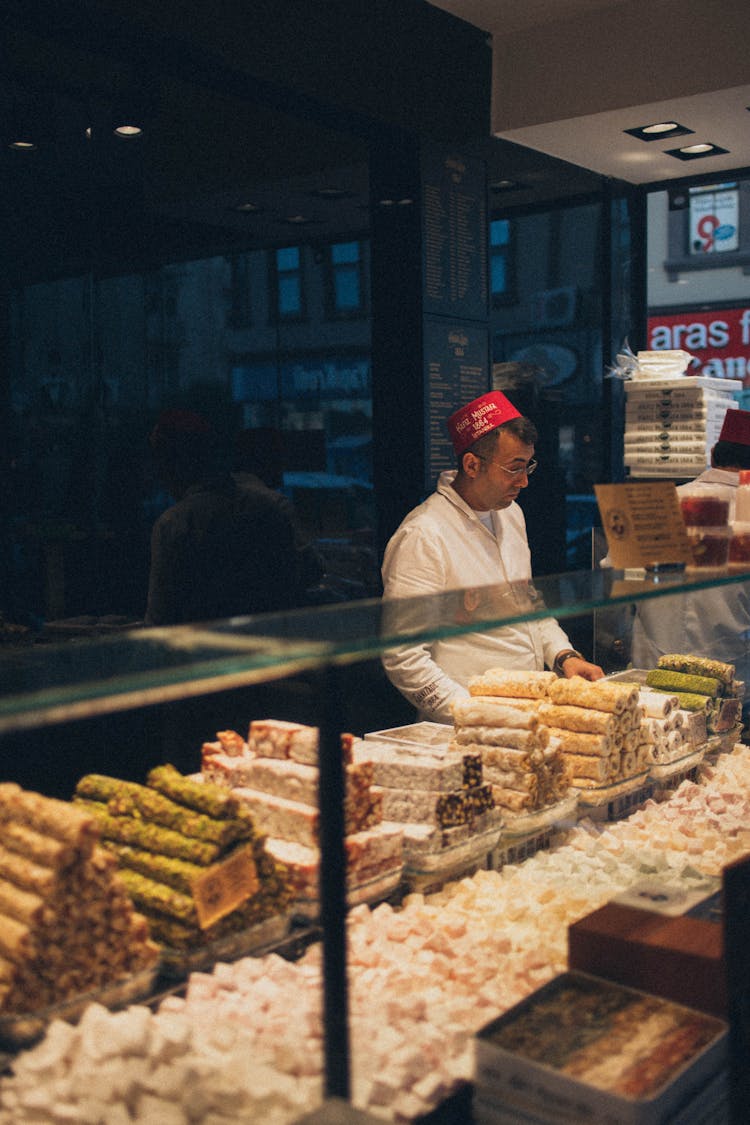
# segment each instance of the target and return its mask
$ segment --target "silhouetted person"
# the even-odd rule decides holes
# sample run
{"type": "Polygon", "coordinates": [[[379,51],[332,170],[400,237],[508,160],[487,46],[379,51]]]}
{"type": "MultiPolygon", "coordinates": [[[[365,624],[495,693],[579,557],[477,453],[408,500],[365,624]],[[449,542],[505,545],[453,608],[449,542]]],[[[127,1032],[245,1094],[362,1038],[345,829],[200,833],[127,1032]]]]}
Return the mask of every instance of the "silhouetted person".
{"type": "Polygon", "coordinates": [[[324,565],[320,553],[301,527],[291,500],[280,490],[283,484],[283,460],[281,435],[277,429],[265,428],[247,429],[240,432],[235,443],[233,474],[238,481],[267,491],[268,495],[286,515],[294,528],[296,581],[297,588],[302,592],[310,590],[324,578],[324,565]]]}
{"type": "Polygon", "coordinates": [[[217,433],[204,416],[188,410],[167,410],[160,416],[149,438],[157,474],[176,502],[159,516],[152,530],[150,571],[146,622],[155,625],[204,621],[285,609],[300,604],[303,600],[297,577],[295,534],[289,515],[265,486],[243,479],[226,468],[229,451],[224,449],[217,433]]]}

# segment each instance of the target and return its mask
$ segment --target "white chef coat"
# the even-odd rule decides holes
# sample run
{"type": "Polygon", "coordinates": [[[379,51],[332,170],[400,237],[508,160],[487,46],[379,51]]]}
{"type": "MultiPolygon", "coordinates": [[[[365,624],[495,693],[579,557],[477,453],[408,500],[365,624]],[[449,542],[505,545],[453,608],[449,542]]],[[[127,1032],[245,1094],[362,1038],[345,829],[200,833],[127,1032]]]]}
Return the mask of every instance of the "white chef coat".
{"type": "MultiPolygon", "coordinates": [[[[709,589],[638,603],[633,623],[632,654],[632,667],[649,669],[657,664],[659,656],[669,653],[694,654],[736,664],[736,677],[746,683],[750,668],[750,597],[745,584],[709,589]]],[[[677,488],[678,495],[687,491],[692,492],[704,488],[729,500],[729,519],[733,520],[739,473],[724,469],[710,468],[690,483],[677,488]]]]}
{"type": "MultiPolygon", "coordinates": [[[[386,546],[382,569],[385,602],[456,590],[458,607],[465,606],[465,591],[481,597],[478,588],[510,583],[525,583],[531,580],[531,560],[523,511],[514,501],[505,509],[479,515],[452,488],[456,470],[441,473],[435,493],[407,515],[386,546]],[[493,530],[483,523],[483,515],[493,530]]],[[[450,702],[468,696],[468,679],[493,667],[535,670],[551,667],[558,653],[573,646],[554,618],[546,618],[489,631],[442,638],[432,643],[386,651],[382,659],[388,678],[417,709],[423,719],[451,723],[450,702]]],[[[397,629],[400,612],[411,627],[419,628],[420,606],[387,606],[386,622],[397,629]]],[[[471,607],[473,596],[469,593],[467,609],[471,607]]]]}

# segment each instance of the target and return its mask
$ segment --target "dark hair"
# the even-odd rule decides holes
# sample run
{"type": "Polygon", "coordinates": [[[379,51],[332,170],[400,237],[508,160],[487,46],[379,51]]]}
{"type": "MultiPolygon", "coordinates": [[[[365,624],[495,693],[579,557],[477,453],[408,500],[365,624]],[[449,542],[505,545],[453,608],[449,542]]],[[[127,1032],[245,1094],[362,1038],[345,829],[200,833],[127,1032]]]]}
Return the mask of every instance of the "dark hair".
{"type": "Polygon", "coordinates": [[[534,423],[527,416],[520,415],[513,418],[492,430],[478,439],[466,450],[459,456],[459,470],[463,469],[463,455],[470,452],[477,456],[489,458],[494,454],[500,432],[509,431],[526,445],[536,445],[538,438],[538,432],[534,423]]]}
{"type": "Polygon", "coordinates": [[[714,446],[712,452],[712,463],[716,468],[737,469],[750,469],[750,446],[723,440],[718,440],[714,446]]]}

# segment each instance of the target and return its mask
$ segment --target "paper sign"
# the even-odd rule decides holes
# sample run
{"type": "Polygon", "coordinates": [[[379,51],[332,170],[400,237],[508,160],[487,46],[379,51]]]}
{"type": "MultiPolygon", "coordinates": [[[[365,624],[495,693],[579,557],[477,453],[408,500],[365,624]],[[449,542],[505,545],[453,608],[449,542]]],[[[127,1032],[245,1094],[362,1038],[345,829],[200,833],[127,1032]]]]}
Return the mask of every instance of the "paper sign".
{"type": "Polygon", "coordinates": [[[680,508],[676,487],[672,481],[641,482],[594,486],[604,532],[607,540],[609,560],[614,568],[634,568],[679,563],[688,565],[694,560],[680,508]]]}
{"type": "Polygon", "coordinates": [[[239,906],[258,891],[259,883],[252,845],[248,845],[239,849],[226,859],[208,867],[193,881],[192,890],[197,912],[199,925],[204,929],[239,906]]]}

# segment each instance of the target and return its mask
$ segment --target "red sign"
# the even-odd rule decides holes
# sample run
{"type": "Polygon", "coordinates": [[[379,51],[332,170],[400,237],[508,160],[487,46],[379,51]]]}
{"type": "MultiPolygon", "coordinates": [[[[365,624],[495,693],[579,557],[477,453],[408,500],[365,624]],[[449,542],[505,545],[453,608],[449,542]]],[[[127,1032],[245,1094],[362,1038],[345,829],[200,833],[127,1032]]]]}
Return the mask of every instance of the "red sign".
{"type": "Polygon", "coordinates": [[[695,360],[688,370],[687,374],[741,380],[745,387],[750,387],[750,306],[737,308],[650,316],[648,320],[648,350],[684,350],[694,356],[695,360]]]}

